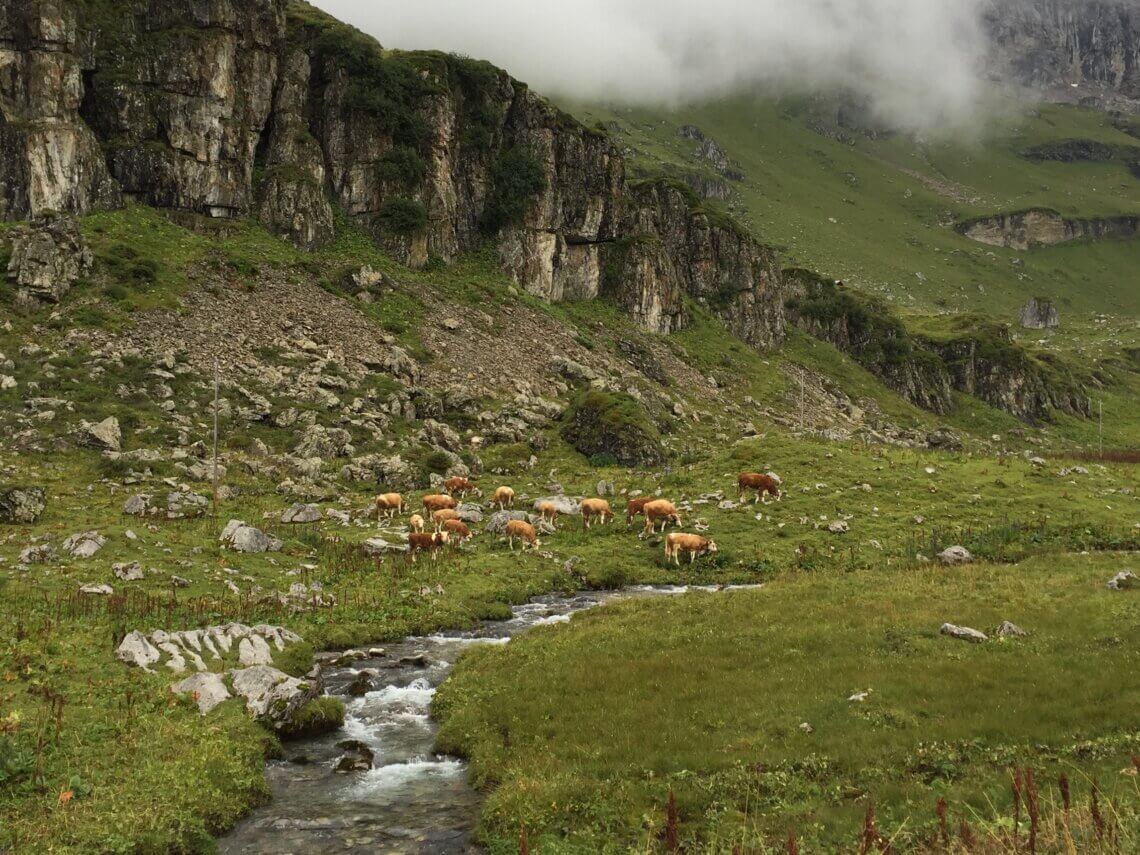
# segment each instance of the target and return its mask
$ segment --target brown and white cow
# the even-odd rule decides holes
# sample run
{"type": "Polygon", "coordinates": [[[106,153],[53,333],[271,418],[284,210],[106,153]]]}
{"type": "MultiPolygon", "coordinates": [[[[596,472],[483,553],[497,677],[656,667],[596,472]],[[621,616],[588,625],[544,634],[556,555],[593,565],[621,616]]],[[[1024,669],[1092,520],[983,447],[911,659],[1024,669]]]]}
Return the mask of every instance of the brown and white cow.
{"type": "Polygon", "coordinates": [[[441,531],[447,522],[460,519],[458,513],[455,509],[444,508],[436,511],[432,515],[432,520],[435,531],[441,531]]]}
{"type": "Polygon", "coordinates": [[[671,560],[679,566],[681,552],[688,553],[692,564],[698,556],[718,552],[718,547],[713,540],[697,535],[675,532],[671,532],[665,538],[665,557],[667,562],[671,560]]]}
{"type": "Polygon", "coordinates": [[[433,560],[437,560],[439,552],[449,541],[449,535],[445,532],[437,532],[432,534],[418,533],[409,533],[409,553],[413,563],[416,563],[418,552],[427,551],[431,553],[433,560]]]}
{"type": "Polygon", "coordinates": [[[411,531],[421,533],[424,531],[425,523],[424,517],[419,514],[413,514],[409,520],[409,527],[411,531]]]}
{"type": "Polygon", "coordinates": [[[643,512],[646,518],[646,524],[643,534],[651,533],[656,530],[657,523],[661,522],[662,533],[670,522],[676,526],[681,526],[681,516],[671,501],[657,499],[648,503],[643,508],[643,512]]]}
{"type": "Polygon", "coordinates": [[[512,551],[514,550],[514,542],[516,538],[522,541],[524,548],[528,546],[532,549],[536,549],[542,545],[538,539],[536,530],[531,524],[522,520],[508,520],[505,531],[508,538],[509,544],[512,551]]]}
{"type": "Polygon", "coordinates": [[[491,507],[498,505],[501,511],[514,506],[515,491],[511,488],[506,486],[501,486],[496,489],[493,495],[490,503],[491,507]]]}
{"type": "Polygon", "coordinates": [[[465,478],[457,476],[446,479],[443,485],[445,490],[450,494],[465,497],[469,494],[481,495],[477,486],[465,478]]]}
{"type": "Polygon", "coordinates": [[[614,519],[614,514],[608,501],[598,498],[588,498],[583,500],[580,507],[584,529],[589,529],[592,521],[596,519],[606,525],[614,519]]]}
{"type": "Polygon", "coordinates": [[[443,529],[449,536],[453,544],[458,548],[458,545],[471,539],[473,535],[468,526],[462,521],[458,519],[447,519],[443,525],[443,529]]]}
{"type": "Polygon", "coordinates": [[[780,489],[781,479],[773,473],[742,473],[738,475],[739,500],[743,501],[747,491],[755,491],[754,502],[761,501],[767,505],[769,495],[775,497],[777,501],[781,501],[783,493],[780,489]]]}
{"type": "Polygon", "coordinates": [[[540,502],[536,508],[542,521],[550,523],[553,528],[560,512],[555,504],[551,502],[540,502]]]}
{"type": "Polygon", "coordinates": [[[452,496],[441,494],[430,494],[423,497],[422,501],[423,509],[430,514],[442,509],[454,509],[458,506],[458,502],[452,496]]]}
{"type": "Polygon", "coordinates": [[[650,495],[645,497],[641,497],[629,499],[626,506],[627,520],[627,527],[631,526],[635,516],[643,515],[645,506],[656,499],[650,495]]]}
{"type": "Polygon", "coordinates": [[[398,513],[402,513],[406,509],[406,504],[401,494],[397,493],[387,493],[375,497],[375,507],[378,520],[383,517],[392,518],[398,513]]]}

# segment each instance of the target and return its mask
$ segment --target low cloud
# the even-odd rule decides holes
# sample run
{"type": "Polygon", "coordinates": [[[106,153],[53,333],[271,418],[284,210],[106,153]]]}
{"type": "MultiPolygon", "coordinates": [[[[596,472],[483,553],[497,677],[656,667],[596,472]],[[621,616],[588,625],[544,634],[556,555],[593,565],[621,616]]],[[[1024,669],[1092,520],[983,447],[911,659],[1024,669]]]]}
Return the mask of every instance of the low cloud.
{"type": "Polygon", "coordinates": [[[983,0],[602,0],[418,0],[413,4],[403,0],[316,0],[321,8],[373,35],[386,47],[445,50],[490,60],[544,93],[622,105],[677,105],[750,91],[811,92],[845,89],[869,98],[878,116],[903,129],[924,132],[968,126],[975,120],[984,89],[979,74],[987,45],[980,19],[983,0]]]}

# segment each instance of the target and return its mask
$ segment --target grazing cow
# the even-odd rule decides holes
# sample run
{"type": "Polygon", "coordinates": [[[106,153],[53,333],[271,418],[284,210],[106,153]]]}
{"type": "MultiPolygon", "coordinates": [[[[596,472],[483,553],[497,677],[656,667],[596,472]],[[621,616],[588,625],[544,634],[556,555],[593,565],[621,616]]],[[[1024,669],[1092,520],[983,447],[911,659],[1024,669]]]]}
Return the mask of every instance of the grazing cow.
{"type": "Polygon", "coordinates": [[[375,507],[378,519],[382,517],[392,518],[398,513],[403,513],[406,507],[406,504],[401,494],[397,493],[386,493],[375,498],[375,507]]]}
{"type": "Polygon", "coordinates": [[[674,504],[666,500],[655,500],[646,504],[642,510],[646,518],[646,523],[644,533],[654,532],[657,521],[661,522],[662,533],[670,522],[677,526],[681,526],[681,518],[674,504]]]}
{"type": "Polygon", "coordinates": [[[513,552],[514,548],[514,540],[517,538],[523,542],[524,548],[528,546],[533,549],[540,547],[541,543],[538,539],[534,526],[522,520],[508,520],[505,531],[508,538],[510,547],[513,552]]]}
{"type": "Polygon", "coordinates": [[[472,532],[464,522],[458,519],[449,519],[444,522],[444,531],[449,535],[452,542],[458,548],[459,544],[470,540],[473,536],[472,532]]]}
{"type": "Polygon", "coordinates": [[[424,517],[419,514],[413,514],[409,520],[409,527],[412,531],[420,533],[424,532],[425,522],[424,517]]]}
{"type": "Polygon", "coordinates": [[[597,517],[602,524],[607,524],[614,519],[614,514],[608,502],[602,499],[596,498],[582,500],[581,507],[581,511],[583,522],[583,527],[587,530],[590,526],[592,521],[597,517]]]}
{"type": "Polygon", "coordinates": [[[755,491],[754,502],[761,501],[767,505],[769,495],[774,496],[778,502],[783,496],[780,486],[781,482],[780,478],[772,473],[763,474],[757,473],[742,473],[738,475],[739,500],[743,501],[747,491],[755,491]]]}
{"type": "Polygon", "coordinates": [[[458,506],[458,502],[452,497],[448,495],[436,494],[424,496],[422,502],[424,510],[430,514],[442,509],[454,509],[458,506]]]}
{"type": "Polygon", "coordinates": [[[556,505],[550,502],[542,502],[536,508],[540,517],[544,522],[548,522],[554,527],[556,520],[559,515],[559,511],[556,505]]]}
{"type": "Polygon", "coordinates": [[[496,489],[491,500],[491,507],[498,505],[501,511],[514,506],[515,491],[511,488],[506,486],[501,486],[496,489]]]}
{"type": "Polygon", "coordinates": [[[689,553],[691,565],[699,555],[717,553],[718,547],[714,541],[702,536],[675,532],[671,532],[665,538],[665,554],[666,562],[673,560],[675,564],[680,565],[680,554],[684,552],[689,553]]]}
{"type": "Polygon", "coordinates": [[[655,500],[653,496],[633,498],[628,501],[626,506],[627,518],[627,527],[632,526],[633,518],[644,513],[644,507],[651,502],[655,500]]]}
{"type": "Polygon", "coordinates": [[[481,495],[481,492],[475,484],[464,478],[456,476],[447,479],[444,483],[444,487],[447,492],[452,495],[458,495],[461,497],[465,497],[469,494],[481,495]]]}
{"type": "Polygon", "coordinates": [[[432,515],[432,519],[434,527],[437,532],[442,530],[447,521],[456,520],[459,518],[458,512],[453,509],[444,508],[436,511],[432,515]]]}
{"type": "Polygon", "coordinates": [[[445,532],[437,532],[432,534],[416,533],[409,534],[409,552],[413,565],[417,560],[417,554],[421,551],[430,551],[433,560],[437,560],[439,551],[449,542],[449,535],[445,532]]]}

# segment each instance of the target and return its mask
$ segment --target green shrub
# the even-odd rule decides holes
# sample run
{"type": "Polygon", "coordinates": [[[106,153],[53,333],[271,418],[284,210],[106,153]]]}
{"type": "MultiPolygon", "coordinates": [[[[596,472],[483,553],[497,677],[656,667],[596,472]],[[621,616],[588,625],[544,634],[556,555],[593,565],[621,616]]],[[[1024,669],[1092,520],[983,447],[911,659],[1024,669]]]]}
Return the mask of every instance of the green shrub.
{"type": "Polygon", "coordinates": [[[377,216],[381,227],[386,233],[403,236],[409,236],[422,232],[428,224],[428,216],[426,208],[419,201],[397,197],[384,200],[377,216]]]}
{"type": "Polygon", "coordinates": [[[532,201],[546,190],[545,170],[542,163],[533,151],[524,147],[516,146],[504,150],[493,164],[490,171],[491,190],[486,203],[481,224],[485,233],[494,234],[523,220],[532,201]]]}
{"type": "Polygon", "coordinates": [[[343,726],[345,714],[344,704],[337,698],[325,696],[310,701],[300,708],[294,716],[290,725],[281,731],[282,736],[289,738],[297,738],[317,735],[335,730],[343,726]]]}
{"type": "Polygon", "coordinates": [[[632,396],[589,388],[578,395],[566,412],[561,430],[562,437],[577,450],[591,459],[612,460],[624,466],[657,465],[664,461],[665,456],[659,433],[643,406],[632,396]]]}
{"type": "Polygon", "coordinates": [[[379,160],[378,169],[380,177],[384,181],[400,184],[407,188],[412,188],[423,179],[426,168],[425,162],[415,149],[407,146],[394,146],[379,160]]]}

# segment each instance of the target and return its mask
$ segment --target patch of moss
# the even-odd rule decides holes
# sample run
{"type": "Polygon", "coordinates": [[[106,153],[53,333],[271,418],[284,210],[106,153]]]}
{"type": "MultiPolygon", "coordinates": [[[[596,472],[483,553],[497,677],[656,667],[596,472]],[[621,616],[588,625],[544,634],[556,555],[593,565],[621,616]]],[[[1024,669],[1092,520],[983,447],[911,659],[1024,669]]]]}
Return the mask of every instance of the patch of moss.
{"type": "Polygon", "coordinates": [[[522,222],[533,200],[542,194],[546,188],[545,170],[541,161],[533,151],[523,146],[516,146],[503,150],[490,168],[491,190],[485,206],[481,227],[486,234],[494,234],[509,226],[522,222]]]}
{"type": "Polygon", "coordinates": [[[426,208],[419,201],[398,197],[392,197],[384,201],[377,216],[381,228],[387,233],[406,237],[421,233],[428,225],[428,216],[426,208]]]}
{"type": "Polygon", "coordinates": [[[310,701],[301,707],[293,717],[289,727],[281,731],[282,736],[288,738],[298,738],[318,735],[335,730],[344,725],[345,709],[343,702],[334,697],[324,696],[310,701]]]}

